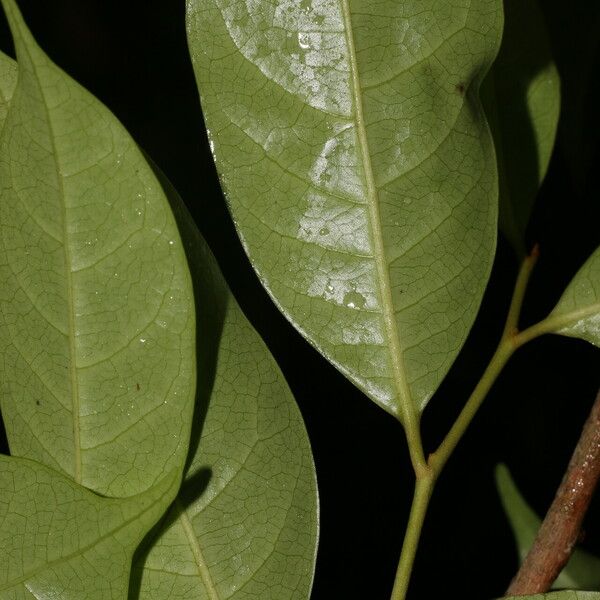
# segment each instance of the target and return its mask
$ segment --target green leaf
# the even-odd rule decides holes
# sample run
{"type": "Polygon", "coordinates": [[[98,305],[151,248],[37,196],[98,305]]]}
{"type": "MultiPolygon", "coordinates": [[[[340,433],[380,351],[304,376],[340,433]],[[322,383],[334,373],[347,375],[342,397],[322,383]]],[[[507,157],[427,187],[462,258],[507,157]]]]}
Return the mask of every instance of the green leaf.
{"type": "Polygon", "coordinates": [[[600,593],[596,592],[588,592],[566,590],[562,591],[524,596],[518,596],[503,597],[503,600],[580,600],[600,600],[600,593]]]}
{"type": "Polygon", "coordinates": [[[188,470],[179,496],[149,551],[136,566],[140,600],[175,598],[184,600],[260,598],[266,600],[308,599],[311,590],[318,533],[318,507],[315,471],[304,424],[287,384],[265,345],[244,316],[228,288],[211,253],[179,197],[165,179],[163,184],[172,204],[186,248],[194,282],[198,310],[197,337],[202,343],[199,349],[199,386],[197,398],[197,426],[193,432],[188,470]]]}
{"type": "Polygon", "coordinates": [[[483,98],[491,100],[489,111],[496,112],[491,122],[499,163],[500,179],[500,228],[518,252],[523,252],[525,231],[539,187],[546,173],[555,141],[560,109],[560,79],[552,57],[543,16],[536,0],[504,0],[505,16],[504,35],[500,51],[486,82],[493,89],[483,98]]]}
{"type": "MultiPolygon", "coordinates": [[[[498,465],[496,472],[496,482],[504,510],[509,521],[515,539],[520,561],[524,560],[536,536],[541,524],[541,520],[525,501],[516,486],[506,466],[498,465]]],[[[600,589],[600,559],[581,549],[576,549],[552,587],[556,589],[600,589]]]]}
{"type": "Polygon", "coordinates": [[[567,287],[561,298],[547,320],[553,327],[554,332],[566,336],[580,338],[600,347],[600,248],[598,248],[580,269],[567,287]]]}
{"type": "Polygon", "coordinates": [[[9,103],[15,88],[17,79],[17,65],[15,61],[0,51],[0,131],[2,130],[6,116],[8,111],[9,103]]]}
{"type": "Polygon", "coordinates": [[[499,0],[450,1],[416,0],[306,0],[294,2],[224,2],[220,0],[188,0],[187,5],[188,40],[209,133],[222,185],[242,240],[261,281],[285,315],[320,352],[382,408],[403,418],[423,409],[461,348],[480,304],[493,259],[497,224],[497,180],[493,145],[478,96],[480,84],[499,47],[502,16],[499,0]]]}
{"type": "Polygon", "coordinates": [[[19,64],[19,76],[0,140],[0,255],[1,407],[12,454],[42,462],[103,495],[125,497],[147,490],[175,469],[182,473],[188,446],[195,385],[194,314],[192,288],[185,255],[170,208],[159,183],[134,142],[107,109],[52,63],[34,42],[12,0],[3,1],[13,33],[19,64]]]}
{"type": "Polygon", "coordinates": [[[2,527],[0,538],[0,597],[4,599],[29,598],[54,598],[64,600],[101,600],[126,598],[132,554],[143,535],[156,521],[164,511],[165,501],[178,478],[176,472],[170,474],[154,488],[142,494],[125,499],[116,499],[100,497],[61,474],[33,461],[0,455],[0,520],[2,527]]]}
{"type": "MultiPolygon", "coordinates": [[[[213,593],[232,595],[234,589],[244,588],[234,596],[254,590],[262,598],[308,598],[312,581],[318,533],[318,507],[315,472],[305,428],[287,385],[264,344],[245,318],[226,285],[215,261],[179,197],[161,175],[157,173],[170,200],[181,229],[192,269],[198,313],[198,365],[200,374],[196,402],[196,424],[192,436],[190,458],[184,485],[164,524],[159,529],[148,556],[140,556],[134,570],[134,597],[163,599],[168,596],[197,599],[207,596],[203,576],[213,581],[213,593]],[[265,516],[270,526],[265,536],[265,516]]],[[[15,62],[7,58],[8,63],[16,81],[15,62]]],[[[5,97],[6,105],[12,94],[5,97]]]]}

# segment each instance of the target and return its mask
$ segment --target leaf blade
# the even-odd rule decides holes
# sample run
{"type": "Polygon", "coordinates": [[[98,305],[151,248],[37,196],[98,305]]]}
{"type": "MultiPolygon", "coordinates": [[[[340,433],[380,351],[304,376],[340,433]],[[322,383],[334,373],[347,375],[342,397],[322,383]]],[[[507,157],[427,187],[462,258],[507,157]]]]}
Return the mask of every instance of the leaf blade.
{"type": "Polygon", "coordinates": [[[265,345],[245,317],[226,284],[215,260],[182,201],[163,176],[162,181],[178,221],[191,266],[198,306],[198,339],[206,341],[199,353],[199,389],[196,422],[186,476],[177,500],[147,554],[136,563],[135,597],[141,600],[161,600],[168,595],[188,600],[257,597],[276,600],[305,599],[309,597],[314,573],[318,532],[318,502],[315,471],[307,435],[299,412],[282,375],[265,345]]]}
{"type": "Polygon", "coordinates": [[[17,79],[17,66],[14,60],[0,51],[0,130],[1,132],[8,111],[10,100],[13,94],[17,79]]]}
{"type": "Polygon", "coordinates": [[[548,322],[554,325],[553,332],[562,335],[579,338],[589,342],[600,348],[600,247],[587,259],[567,287],[556,306],[548,317],[548,322]]]}
{"type": "Polygon", "coordinates": [[[4,362],[2,410],[12,453],[38,460],[107,495],[128,496],[146,490],[174,468],[182,470],[187,449],[195,380],[193,303],[190,277],[175,224],[161,189],[137,147],[107,109],[49,61],[28,32],[13,1],[3,2],[15,37],[20,73],[2,134],[1,272],[5,283],[1,299],[4,362]]]}
{"type": "Polygon", "coordinates": [[[498,155],[501,184],[499,225],[502,231],[517,252],[523,253],[526,229],[538,190],[547,171],[556,136],[560,109],[560,78],[552,56],[543,16],[536,0],[517,1],[505,0],[505,30],[500,51],[486,82],[494,88],[490,93],[484,96],[484,102],[495,117],[490,120],[498,155]]]}
{"type": "Polygon", "coordinates": [[[218,170],[240,237],[262,282],[282,312],[319,351],[381,407],[397,416],[422,410],[456,356],[478,308],[495,247],[495,157],[477,95],[479,84],[497,49],[500,25],[499,4],[479,1],[466,12],[450,2],[439,14],[418,3],[303,2],[280,11],[260,2],[249,13],[241,4],[228,7],[217,1],[196,0],[188,3],[188,40],[218,170]],[[416,38],[409,49],[397,35],[404,26],[416,38]],[[393,41],[377,56],[381,31],[393,41]],[[426,19],[434,21],[433,33],[419,33],[426,19]],[[414,127],[421,134],[410,137],[407,132],[414,127]]]}
{"type": "Polygon", "coordinates": [[[0,565],[0,596],[5,597],[46,597],[49,592],[55,597],[67,599],[96,600],[126,598],[132,554],[143,535],[160,517],[177,476],[174,471],[155,487],[140,495],[125,499],[101,498],[63,475],[29,459],[0,456],[0,516],[3,524],[0,543],[3,559],[0,565]]]}

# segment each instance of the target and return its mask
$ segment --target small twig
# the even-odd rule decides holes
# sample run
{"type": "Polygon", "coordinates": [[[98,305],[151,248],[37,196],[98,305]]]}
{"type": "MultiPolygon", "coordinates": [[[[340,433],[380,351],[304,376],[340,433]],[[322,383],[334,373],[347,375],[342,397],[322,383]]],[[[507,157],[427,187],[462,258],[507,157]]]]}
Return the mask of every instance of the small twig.
{"type": "MultiPolygon", "coordinates": [[[[514,351],[528,341],[545,332],[530,329],[526,339],[520,340],[518,328],[520,312],[529,279],[539,254],[537,244],[530,255],[523,260],[513,293],[503,334],[499,344],[485,371],[452,427],[436,451],[428,456],[427,464],[423,464],[420,431],[416,426],[414,441],[409,441],[409,448],[418,446],[419,452],[413,460],[416,477],[415,493],[396,574],[391,600],[405,600],[423,523],[436,480],[453,451],[465,432],[485,397],[514,351]]],[[[411,435],[407,428],[407,436],[411,435]]]]}
{"type": "Polygon", "coordinates": [[[568,561],[580,534],[581,525],[596,487],[600,474],[600,391],[597,396],[560,486],[530,550],[507,591],[507,595],[517,596],[535,594],[548,591],[554,581],[568,561]]]}
{"type": "Polygon", "coordinates": [[[523,260],[514,289],[503,333],[498,346],[480,380],[473,391],[450,430],[436,451],[429,456],[429,465],[437,476],[441,471],[467,429],[503,368],[516,349],[535,337],[535,333],[526,340],[520,341],[518,333],[519,319],[522,305],[529,280],[539,256],[539,249],[537,243],[530,255],[523,260]]]}
{"type": "Polygon", "coordinates": [[[421,531],[435,482],[435,480],[432,475],[418,478],[415,485],[415,491],[412,505],[399,563],[392,593],[390,600],[404,600],[407,593],[416,552],[419,541],[421,531]]]}

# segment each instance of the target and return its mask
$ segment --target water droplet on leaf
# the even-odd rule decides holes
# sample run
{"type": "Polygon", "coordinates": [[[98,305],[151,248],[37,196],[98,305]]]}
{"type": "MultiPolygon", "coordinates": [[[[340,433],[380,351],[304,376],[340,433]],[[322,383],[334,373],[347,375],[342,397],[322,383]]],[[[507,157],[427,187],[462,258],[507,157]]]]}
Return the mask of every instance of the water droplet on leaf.
{"type": "Polygon", "coordinates": [[[298,41],[300,48],[305,49],[305,50],[311,47],[310,46],[308,35],[305,33],[299,32],[298,35],[298,41]]]}
{"type": "Polygon", "coordinates": [[[346,306],[353,309],[361,309],[365,307],[366,301],[365,297],[359,293],[355,291],[351,291],[345,294],[343,301],[346,306]]]}

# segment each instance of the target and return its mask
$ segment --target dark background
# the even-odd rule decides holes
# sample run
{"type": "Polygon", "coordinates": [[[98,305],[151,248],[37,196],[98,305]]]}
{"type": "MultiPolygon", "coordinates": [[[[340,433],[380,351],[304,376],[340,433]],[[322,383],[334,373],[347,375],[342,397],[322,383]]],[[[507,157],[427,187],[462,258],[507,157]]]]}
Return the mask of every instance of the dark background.
{"type": "MultiPolygon", "coordinates": [[[[52,59],[106,104],[176,186],[216,255],[239,302],[276,357],[302,410],[313,446],[320,487],[321,535],[313,600],[351,599],[388,600],[412,494],[413,481],[401,426],[362,395],[318,355],[280,315],[259,284],[243,252],[223,200],[204,131],[200,106],[185,41],[183,0],[131,0],[119,3],[103,0],[22,0],[19,4],[36,38],[52,59]]],[[[443,593],[466,600],[481,600],[501,595],[518,565],[511,537],[495,491],[493,474],[496,463],[507,462],[527,500],[540,512],[546,511],[600,383],[599,351],[581,341],[549,336],[531,343],[517,353],[503,373],[441,477],[432,502],[415,567],[410,599],[441,598],[443,593]]],[[[530,226],[529,239],[540,243],[541,257],[530,286],[522,319],[527,324],[546,316],[573,274],[600,241],[599,228],[600,211],[595,178],[600,158],[597,126],[600,7],[585,0],[575,0],[566,11],[562,2],[544,2],[554,54],[563,80],[563,110],[559,141],[530,226]]],[[[510,248],[501,239],[492,278],[473,332],[447,378],[423,415],[425,446],[431,451],[444,435],[482,371],[499,338],[517,266],[510,248]]],[[[584,546],[600,555],[600,501],[596,498],[586,522],[584,546]]],[[[0,47],[12,54],[8,31],[4,20],[0,21],[0,47]]]]}

